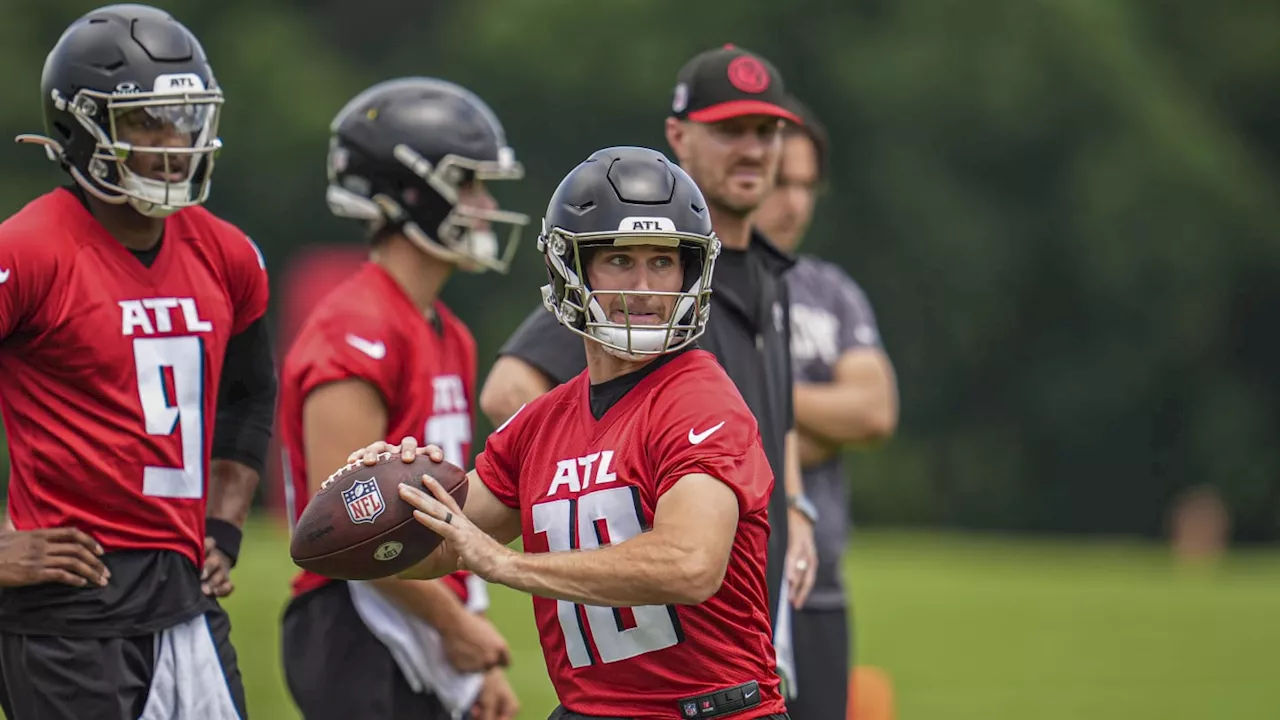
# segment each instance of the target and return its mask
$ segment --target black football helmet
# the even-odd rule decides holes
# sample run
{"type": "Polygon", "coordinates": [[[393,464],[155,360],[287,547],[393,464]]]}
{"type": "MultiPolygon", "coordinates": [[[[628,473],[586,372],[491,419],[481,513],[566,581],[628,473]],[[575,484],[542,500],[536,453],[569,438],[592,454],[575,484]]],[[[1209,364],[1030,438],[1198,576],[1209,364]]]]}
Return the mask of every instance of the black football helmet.
{"type": "Polygon", "coordinates": [[[370,221],[375,229],[398,229],[422,250],[470,272],[507,271],[528,217],[520,213],[459,205],[459,190],[471,181],[520,180],[524,173],[506,140],[503,127],[491,109],[472,92],[448,81],[420,76],[385,81],[369,88],[348,102],[331,123],[327,200],[334,215],[370,221]],[[505,248],[500,248],[497,234],[486,226],[500,223],[511,226],[505,248]]]}
{"type": "MultiPolygon", "coordinates": [[[[657,151],[639,147],[612,147],[595,152],[562,180],[550,202],[537,245],[547,264],[550,282],[542,288],[544,306],[571,330],[603,345],[612,354],[627,359],[657,356],[687,347],[703,334],[710,311],[711,277],[721,244],[713,231],[707,204],[699,188],[686,172],[657,151]],[[681,290],[675,293],[644,291],[644,295],[676,295],[673,312],[665,325],[643,326],[611,322],[588,283],[584,255],[597,246],[653,245],[680,249],[684,276],[681,290]]],[[[607,291],[609,295],[620,294],[625,305],[627,292],[607,291]]]]}
{"type": "Polygon", "coordinates": [[[128,204],[149,217],[164,217],[182,208],[203,203],[209,195],[214,158],[221,145],[217,132],[223,97],[198,38],[168,13],[145,5],[123,4],[101,7],[77,19],[64,32],[46,59],[41,82],[46,136],[21,134],[17,141],[43,144],[50,159],[60,163],[83,189],[107,203],[128,204]],[[121,138],[121,128],[140,125],[147,131],[170,129],[191,140],[182,147],[133,145],[121,138]],[[148,154],[163,161],[162,180],[144,176],[126,165],[133,155],[148,154]]]}

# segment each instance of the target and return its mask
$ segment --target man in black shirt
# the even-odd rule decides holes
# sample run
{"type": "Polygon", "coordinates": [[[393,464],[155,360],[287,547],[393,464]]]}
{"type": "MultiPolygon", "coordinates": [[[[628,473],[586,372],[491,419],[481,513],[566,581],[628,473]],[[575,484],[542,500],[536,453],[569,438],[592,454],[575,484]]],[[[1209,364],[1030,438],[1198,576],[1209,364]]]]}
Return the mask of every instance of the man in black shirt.
{"type": "MultiPolygon", "coordinates": [[[[767,574],[780,672],[788,679],[793,676],[790,652],[790,607],[803,604],[813,583],[816,564],[813,535],[815,511],[803,494],[793,418],[788,295],[782,276],[793,261],[752,228],[748,218],[772,188],[781,150],[783,123],[800,121],[789,109],[781,75],[767,60],[731,45],[697,54],[680,71],[665,129],[667,139],[680,164],[695,180],[704,194],[722,250],[712,281],[712,309],[706,331],[698,344],[716,356],[757,418],[763,443],[776,479],[769,515],[771,528],[767,574]]],[[[508,341],[485,383],[480,400],[482,410],[498,426],[525,403],[580,373],[587,363],[582,344],[549,313],[538,306],[508,341]]]]}

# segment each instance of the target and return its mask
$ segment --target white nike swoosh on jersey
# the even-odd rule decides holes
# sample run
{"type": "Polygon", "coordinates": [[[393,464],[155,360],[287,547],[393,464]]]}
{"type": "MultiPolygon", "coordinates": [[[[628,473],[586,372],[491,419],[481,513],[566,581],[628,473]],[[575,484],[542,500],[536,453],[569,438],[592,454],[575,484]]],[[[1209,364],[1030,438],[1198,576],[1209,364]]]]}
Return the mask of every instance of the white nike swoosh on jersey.
{"type": "Polygon", "coordinates": [[[725,421],[723,421],[718,424],[708,429],[701,433],[695,433],[694,429],[691,428],[689,432],[688,439],[690,443],[695,445],[702,442],[725,425],[725,421]]]}
{"type": "Polygon", "coordinates": [[[9,279],[12,271],[8,269],[0,270],[0,284],[6,283],[9,279]]]}
{"type": "Polygon", "coordinates": [[[743,698],[748,699],[755,695],[756,690],[752,690],[744,693],[743,698]]]}
{"type": "Polygon", "coordinates": [[[381,341],[373,342],[353,334],[348,334],[346,337],[346,342],[356,349],[366,354],[376,360],[380,360],[386,357],[386,345],[381,341]]]}

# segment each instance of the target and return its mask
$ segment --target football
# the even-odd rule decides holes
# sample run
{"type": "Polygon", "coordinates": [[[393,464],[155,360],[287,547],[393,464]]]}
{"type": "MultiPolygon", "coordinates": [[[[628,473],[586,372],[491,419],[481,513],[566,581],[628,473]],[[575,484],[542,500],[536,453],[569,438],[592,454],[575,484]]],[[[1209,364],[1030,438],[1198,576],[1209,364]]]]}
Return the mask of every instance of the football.
{"type": "Polygon", "coordinates": [[[447,462],[435,463],[425,456],[419,456],[411,463],[405,463],[398,454],[382,453],[372,467],[359,462],[345,466],[328,479],[307,506],[295,527],[291,541],[291,553],[294,563],[302,568],[330,578],[342,580],[367,580],[392,576],[415,565],[437,548],[443,539],[417,521],[413,515],[414,508],[399,497],[398,485],[406,483],[426,491],[421,481],[422,475],[430,475],[445,488],[461,507],[465,502],[468,484],[465,471],[447,462]]]}

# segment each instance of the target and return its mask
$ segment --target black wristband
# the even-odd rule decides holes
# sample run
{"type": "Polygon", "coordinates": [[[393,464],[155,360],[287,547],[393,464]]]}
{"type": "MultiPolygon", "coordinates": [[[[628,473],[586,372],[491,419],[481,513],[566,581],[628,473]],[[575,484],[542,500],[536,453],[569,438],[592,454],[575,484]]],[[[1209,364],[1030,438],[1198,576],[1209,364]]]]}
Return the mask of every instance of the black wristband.
{"type": "Polygon", "coordinates": [[[217,549],[223,552],[230,560],[232,567],[234,567],[238,559],[243,534],[241,529],[229,522],[221,519],[211,517],[206,519],[206,536],[214,539],[217,549]]]}

